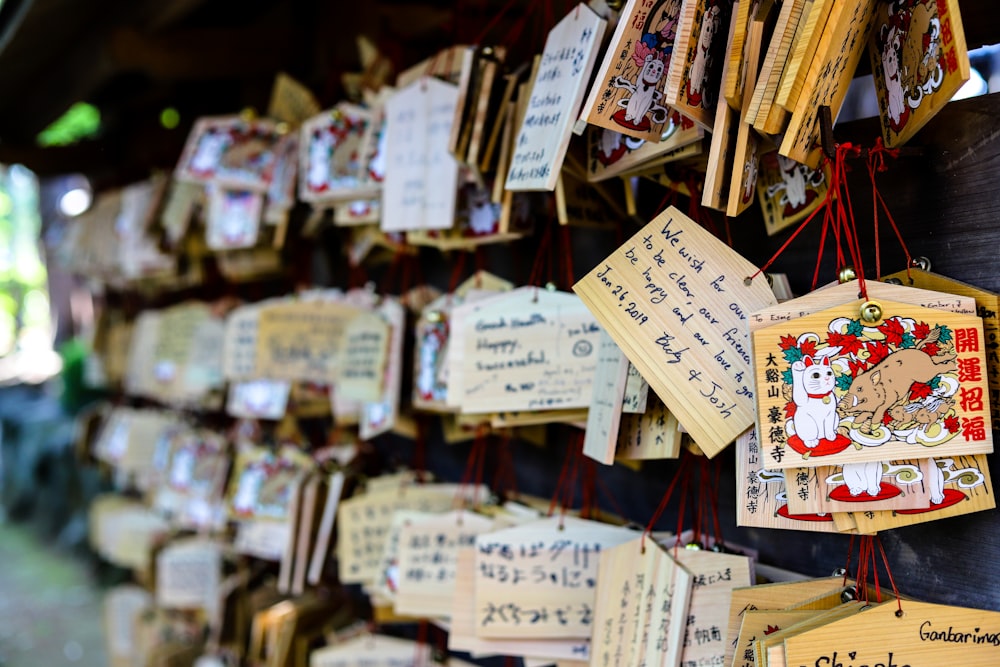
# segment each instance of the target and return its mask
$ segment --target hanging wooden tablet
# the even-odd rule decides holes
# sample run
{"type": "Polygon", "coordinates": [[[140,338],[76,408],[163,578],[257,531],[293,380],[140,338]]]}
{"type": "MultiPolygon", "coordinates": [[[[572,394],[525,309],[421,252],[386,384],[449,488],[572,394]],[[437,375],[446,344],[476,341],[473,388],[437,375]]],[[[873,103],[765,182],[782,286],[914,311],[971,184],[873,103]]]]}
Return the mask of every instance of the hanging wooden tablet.
{"type": "Polygon", "coordinates": [[[745,332],[746,314],[776,302],[764,279],[745,285],[743,280],[757,269],[675,208],[668,208],[573,287],[633,364],[709,456],[714,456],[753,422],[749,340],[745,332]]]}
{"type": "Polygon", "coordinates": [[[346,479],[346,475],[339,470],[331,474],[327,482],[327,493],[308,570],[306,579],[310,585],[318,585],[322,578],[324,566],[327,560],[333,535],[333,530],[338,509],[346,479]]]}
{"type": "Polygon", "coordinates": [[[407,508],[419,511],[440,513],[450,510],[457,498],[471,499],[475,497],[485,498],[489,490],[473,485],[441,484],[429,484],[404,486],[397,480],[394,488],[382,489],[356,496],[341,502],[337,514],[338,533],[337,552],[340,580],[344,583],[373,583],[376,579],[385,539],[395,510],[407,508]]]}
{"type": "Polygon", "coordinates": [[[746,86],[746,76],[750,70],[749,59],[751,49],[747,48],[751,29],[760,7],[760,1],[741,1],[735,3],[732,12],[736,27],[729,39],[729,45],[724,66],[725,71],[721,79],[721,95],[733,110],[740,112],[743,108],[743,96],[753,91],[753,86],[746,86]]]}
{"type": "MultiPolygon", "coordinates": [[[[727,196],[729,189],[729,176],[732,168],[733,156],[737,134],[740,112],[732,108],[727,104],[720,104],[716,106],[711,130],[712,136],[708,154],[708,160],[702,193],[701,205],[718,210],[723,210],[728,204],[727,196]]],[[[738,20],[738,14],[734,12],[729,24],[729,40],[731,45],[738,20]]],[[[727,76],[729,64],[728,59],[723,66],[723,77],[727,76]]],[[[750,0],[739,0],[737,7],[743,2],[750,0]]]]}
{"type": "Polygon", "coordinates": [[[365,634],[356,638],[314,650],[309,655],[309,667],[413,667],[430,663],[431,646],[427,644],[419,644],[411,640],[378,634],[365,634]]]}
{"type": "Polygon", "coordinates": [[[990,395],[991,412],[994,430],[1000,429],[1000,295],[938,274],[912,268],[909,272],[901,271],[884,277],[885,280],[896,279],[906,285],[974,299],[976,312],[983,320],[984,345],[986,349],[986,364],[990,395]]]}
{"type": "Polygon", "coordinates": [[[641,414],[646,412],[649,391],[649,387],[645,380],[634,365],[629,362],[628,367],[624,398],[623,399],[623,413],[630,414],[641,414]]]}
{"type": "Polygon", "coordinates": [[[461,147],[464,135],[466,142],[469,135],[466,131],[471,121],[471,111],[486,62],[483,49],[478,46],[463,47],[460,58],[460,73],[457,83],[457,96],[452,121],[449,126],[447,147],[449,153],[459,161],[464,161],[465,152],[461,147]]]}
{"type": "Polygon", "coordinates": [[[785,469],[785,476],[789,511],[795,514],[808,514],[926,508],[930,503],[930,487],[926,481],[931,473],[932,459],[914,459],[901,461],[878,461],[811,468],[785,469]]]}
{"type": "MultiPolygon", "coordinates": [[[[664,102],[664,91],[671,63],[682,0],[630,0],[621,13],[619,20],[580,116],[580,121],[616,131],[629,136],[658,143],[668,126],[671,111],[664,102]]],[[[579,133],[583,131],[583,126],[579,122],[575,130],[579,133]]]]}
{"type": "Polygon", "coordinates": [[[221,544],[202,538],[189,538],[171,542],[156,555],[156,605],[162,608],[181,609],[199,609],[214,614],[218,605],[223,563],[221,544]]]}
{"type": "Polygon", "coordinates": [[[981,320],[977,317],[880,300],[881,311],[870,321],[862,320],[860,300],[753,332],[758,415],[768,415],[773,407],[782,413],[784,422],[763,432],[764,467],[779,468],[865,462],[908,458],[916,444],[923,447],[920,453],[947,456],[992,452],[981,320]],[[919,401],[935,413],[940,402],[952,403],[933,423],[905,431],[892,429],[892,407],[919,401]]]}
{"type": "Polygon", "coordinates": [[[720,664],[742,666],[742,654],[746,647],[737,640],[742,624],[742,620],[747,612],[762,610],[782,610],[831,591],[842,592],[844,588],[842,577],[829,577],[801,581],[766,584],[732,589],[727,637],[733,638],[728,644],[724,661],[720,664]]]}
{"type": "Polygon", "coordinates": [[[732,589],[750,586],[752,565],[750,559],[744,556],[703,550],[675,549],[675,559],[692,575],[692,589],[685,627],[681,664],[723,664],[727,646],[732,640],[727,633],[732,589]]]}
{"type": "Polygon", "coordinates": [[[595,612],[591,642],[591,665],[634,665],[641,664],[679,666],[692,584],[692,575],[672,558],[667,551],[651,538],[645,540],[635,539],[602,552],[598,574],[595,612]]]}
{"type": "Polygon", "coordinates": [[[670,159],[672,161],[686,155],[681,149],[700,141],[704,136],[705,130],[678,112],[671,111],[659,142],[653,142],[635,138],[613,129],[592,126],[587,129],[587,180],[595,182],[607,179],[639,169],[644,165],[670,159]]]}
{"type": "Polygon", "coordinates": [[[613,465],[622,412],[622,406],[629,364],[628,360],[607,333],[602,330],[597,347],[597,365],[594,373],[593,388],[590,405],[588,409],[583,453],[589,457],[606,465],[613,465]]]}
{"type": "Polygon", "coordinates": [[[838,531],[831,514],[792,514],[788,508],[788,494],[783,470],[764,470],[762,454],[756,428],[752,428],[737,438],[735,443],[736,472],[737,526],[772,528],[833,533],[838,531]]]}
{"type": "Polygon", "coordinates": [[[248,121],[238,116],[201,117],[194,125],[174,173],[175,178],[181,181],[205,183],[224,181],[231,187],[241,187],[261,192],[266,191],[273,177],[277,159],[275,148],[281,140],[282,135],[273,121],[262,119],[248,121]]]}
{"type": "Polygon", "coordinates": [[[951,0],[936,2],[913,0],[895,5],[883,5],[878,8],[869,52],[878,101],[883,137],[888,147],[901,146],[943,107],[970,77],[970,66],[958,2],[951,0]]]}
{"type": "Polygon", "coordinates": [[[758,655],[755,646],[760,638],[777,632],[786,627],[817,616],[819,612],[812,610],[765,610],[746,611],[743,617],[743,621],[740,627],[736,642],[739,649],[732,664],[736,667],[754,667],[758,665],[770,664],[766,660],[758,661],[758,655]]]}
{"type": "Polygon", "coordinates": [[[714,125],[716,105],[719,100],[723,78],[723,70],[729,45],[727,38],[734,3],[730,0],[683,0],[674,48],[676,56],[671,58],[664,98],[665,102],[707,129],[714,125]]]}
{"type": "Polygon", "coordinates": [[[452,599],[455,594],[456,560],[458,549],[474,546],[476,537],[493,529],[494,522],[491,518],[465,510],[447,512],[432,518],[411,523],[400,531],[398,558],[399,580],[395,603],[396,612],[421,617],[449,617],[453,604],[452,599]]]}
{"type": "Polygon", "coordinates": [[[463,412],[476,413],[504,411],[585,408],[590,402],[600,328],[579,298],[570,293],[549,291],[535,287],[523,287],[483,302],[476,313],[465,320],[465,327],[471,332],[464,339],[464,372],[461,408],[463,412]]]}
{"type": "Polygon", "coordinates": [[[810,0],[810,5],[803,9],[803,17],[797,30],[775,100],[776,104],[791,113],[794,109],[805,81],[809,66],[814,57],[833,4],[833,0],[810,0]]]}
{"type": "Polygon", "coordinates": [[[792,0],[781,6],[765,59],[761,74],[754,89],[749,114],[751,124],[759,133],[774,135],[782,132],[787,121],[787,112],[775,102],[782,76],[786,68],[797,31],[804,18],[803,10],[809,4],[808,0],[792,0]]]}
{"type": "Polygon", "coordinates": [[[884,603],[857,614],[785,640],[786,662],[790,665],[849,663],[854,664],[932,665],[959,664],[977,667],[995,664],[997,638],[1000,634],[1000,613],[910,601],[902,602],[902,616],[897,615],[897,604],[884,603]]]}
{"type": "Polygon", "coordinates": [[[379,558],[374,582],[365,587],[371,597],[374,605],[391,607],[391,614],[394,618],[399,616],[395,606],[395,598],[399,586],[401,575],[399,564],[399,553],[402,545],[400,539],[403,529],[415,523],[433,518],[435,513],[424,512],[408,509],[398,509],[393,512],[382,546],[382,550],[379,558]]]}
{"type": "Polygon", "coordinates": [[[457,553],[456,564],[455,593],[451,611],[448,638],[448,649],[454,651],[466,651],[478,656],[495,655],[531,655],[547,661],[574,660],[587,660],[590,654],[590,639],[534,639],[528,638],[504,639],[477,637],[478,618],[475,593],[476,559],[476,548],[461,548],[457,553]]]}
{"type": "MultiPolygon", "coordinates": [[[[451,315],[449,333],[449,343],[445,359],[446,369],[445,374],[448,379],[446,402],[448,406],[457,410],[461,406],[464,395],[466,361],[465,362],[466,336],[470,330],[467,325],[467,319],[473,317],[488,301],[490,289],[480,291],[476,298],[468,298],[461,304],[454,307],[451,315]]],[[[496,295],[505,290],[496,290],[496,295]]]]}
{"type": "Polygon", "coordinates": [[[553,517],[517,527],[478,536],[476,540],[476,569],[475,592],[477,635],[481,637],[514,638],[589,638],[592,631],[600,551],[634,539],[633,531],[582,519],[553,517]]]}
{"type": "Polygon", "coordinates": [[[359,434],[362,439],[367,440],[393,429],[399,417],[399,407],[403,369],[403,343],[405,336],[406,314],[404,308],[398,299],[385,295],[375,312],[388,327],[387,355],[381,380],[381,393],[377,400],[362,403],[359,434]]]}
{"type": "Polygon", "coordinates": [[[768,235],[772,235],[802,221],[824,202],[829,181],[828,169],[824,168],[814,170],[805,165],[780,155],[775,149],[764,153],[760,157],[756,189],[764,220],[764,225],[768,235]]]}
{"type": "Polygon", "coordinates": [[[480,155],[485,147],[487,127],[491,127],[493,120],[499,113],[499,104],[502,91],[502,75],[507,48],[499,45],[490,48],[473,109],[474,114],[471,123],[470,136],[463,161],[481,186],[484,180],[484,174],[479,167],[480,155]]]}
{"type": "Polygon", "coordinates": [[[786,666],[784,641],[789,638],[829,624],[835,621],[855,616],[869,608],[869,604],[858,601],[850,601],[818,613],[813,612],[812,616],[760,637],[754,642],[755,660],[757,664],[768,666],[786,666]]]}
{"type": "Polygon", "coordinates": [[[428,76],[396,92],[386,103],[386,175],[383,184],[381,230],[386,231],[403,231],[413,229],[446,229],[454,224],[455,200],[458,184],[459,164],[447,149],[448,133],[457,102],[457,87],[428,76]]]}
{"type": "Polygon", "coordinates": [[[856,512],[851,515],[860,532],[869,533],[992,509],[996,504],[987,457],[981,454],[970,456],[946,456],[930,460],[929,473],[921,483],[929,487],[930,501],[922,507],[912,509],[856,512]]]}
{"type": "MultiPolygon", "coordinates": [[[[740,115],[733,155],[733,164],[729,182],[729,187],[726,210],[727,216],[734,217],[746,210],[753,202],[758,172],[760,138],[752,128],[748,119],[751,100],[750,96],[745,96],[743,109],[740,115]]],[[[753,20],[745,47],[749,55],[748,64],[749,68],[745,76],[745,83],[748,88],[756,85],[759,61],[761,54],[764,26],[764,21],[753,20]]]]}
{"type": "Polygon", "coordinates": [[[604,183],[590,183],[570,169],[564,169],[560,172],[555,189],[556,211],[559,224],[593,228],[614,229],[626,215],[619,201],[604,183]]]}
{"type": "Polygon", "coordinates": [[[341,338],[341,349],[337,352],[340,360],[336,367],[335,380],[337,390],[343,397],[353,400],[372,402],[379,400],[384,391],[385,372],[390,354],[389,343],[392,331],[389,323],[377,314],[363,312],[347,322],[341,338]]]}
{"type": "Polygon", "coordinates": [[[785,134],[779,148],[781,154],[815,168],[820,164],[822,151],[816,147],[819,142],[819,126],[818,115],[820,106],[829,106],[833,118],[837,117],[858,63],[867,45],[878,4],[875,0],[863,0],[851,6],[840,3],[834,3],[814,57],[809,66],[785,134]]]}
{"type": "Polygon", "coordinates": [[[621,423],[617,448],[617,457],[626,460],[641,460],[675,458],[679,457],[681,446],[681,435],[676,418],[654,393],[649,398],[645,413],[624,415],[621,423]]]}
{"type": "Polygon", "coordinates": [[[607,23],[585,4],[580,3],[549,31],[543,51],[539,74],[534,79],[530,95],[529,112],[518,129],[515,149],[505,184],[506,190],[553,190],[572,134],[572,124],[576,122],[607,23]]]}
{"type": "Polygon", "coordinates": [[[314,204],[369,198],[378,194],[379,184],[367,178],[364,148],[370,144],[369,134],[373,132],[373,116],[368,110],[348,103],[342,103],[329,110],[304,122],[300,130],[299,198],[314,204]]]}

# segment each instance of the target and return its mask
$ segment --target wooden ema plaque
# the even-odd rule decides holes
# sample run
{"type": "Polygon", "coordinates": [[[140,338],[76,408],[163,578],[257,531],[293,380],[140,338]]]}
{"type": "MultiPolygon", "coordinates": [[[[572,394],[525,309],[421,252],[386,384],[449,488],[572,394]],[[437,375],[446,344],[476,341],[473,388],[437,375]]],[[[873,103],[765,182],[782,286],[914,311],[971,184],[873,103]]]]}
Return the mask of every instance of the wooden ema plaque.
{"type": "Polygon", "coordinates": [[[949,456],[992,452],[993,446],[985,368],[982,319],[890,301],[880,301],[884,317],[869,325],[859,317],[862,301],[858,300],[753,332],[759,419],[765,468],[771,469],[877,461],[911,458],[915,450],[924,455],[949,456]],[[896,413],[915,402],[938,417],[931,423],[898,425],[896,413]]]}
{"type": "Polygon", "coordinates": [[[523,287],[481,302],[479,310],[464,319],[468,331],[465,337],[461,408],[465,413],[491,413],[500,411],[551,410],[589,407],[601,329],[579,298],[571,293],[553,292],[535,287],[523,287]]]}
{"type": "Polygon", "coordinates": [[[477,635],[489,638],[589,638],[592,632],[599,558],[603,550],[632,540],[635,534],[631,531],[601,523],[568,517],[554,517],[476,537],[476,556],[475,602],[477,635]]]}
{"type": "Polygon", "coordinates": [[[986,455],[959,456],[929,459],[930,471],[925,479],[931,493],[929,500],[921,507],[903,510],[862,511],[851,513],[851,519],[859,532],[869,533],[992,509],[996,506],[988,462],[986,455]]]}
{"type": "Polygon", "coordinates": [[[572,126],[579,111],[600,47],[607,22],[581,2],[549,32],[543,51],[538,75],[534,78],[527,114],[521,123],[505,186],[506,190],[553,190],[572,134],[572,126]]]}
{"type": "MultiPolygon", "coordinates": [[[[738,133],[740,111],[726,104],[717,104],[715,110],[705,178],[702,188],[702,206],[724,211],[728,204],[729,180],[738,133]]],[[[728,33],[731,45],[739,22],[738,10],[731,18],[728,33]]],[[[730,63],[727,58],[723,68],[723,78],[729,75],[730,63]]]]}
{"type": "Polygon", "coordinates": [[[671,57],[664,99],[668,104],[707,129],[712,127],[723,78],[723,72],[728,44],[728,36],[733,4],[732,0],[683,0],[673,49],[676,57],[671,57]]]}
{"type": "Polygon", "coordinates": [[[780,132],[788,115],[781,107],[774,104],[780,82],[806,0],[790,0],[781,5],[770,42],[767,47],[760,73],[755,83],[746,119],[758,132],[772,134],[780,132]]]}
{"type": "Polygon", "coordinates": [[[996,665],[1000,641],[1000,613],[996,612],[909,601],[903,601],[902,616],[897,616],[897,605],[891,602],[872,607],[859,613],[785,639],[785,664],[792,666],[807,665],[858,667],[862,665],[893,667],[935,667],[943,665],[961,665],[969,667],[984,667],[996,665]]]}
{"type": "Polygon", "coordinates": [[[785,480],[788,491],[788,510],[795,514],[818,514],[838,512],[862,512],[872,510],[909,510],[930,506],[933,459],[912,459],[903,461],[877,461],[810,468],[784,469],[785,480]]]}
{"type": "Polygon", "coordinates": [[[650,537],[646,540],[635,539],[603,552],[600,558],[594,626],[591,641],[592,665],[659,665],[676,667],[680,662],[693,579],[692,574],[676,562],[665,549],[650,537]]]}
{"type": "Polygon", "coordinates": [[[753,423],[753,393],[751,388],[749,339],[746,334],[746,315],[776,302],[765,280],[757,278],[748,287],[743,280],[758,270],[674,207],[668,208],[574,286],[575,291],[706,454],[713,457],[753,423]]]}
{"type": "Polygon", "coordinates": [[[775,149],[762,154],[759,160],[758,175],[756,187],[766,230],[769,236],[800,222],[824,203],[829,182],[828,169],[813,169],[778,154],[775,149]]]}
{"type": "Polygon", "coordinates": [[[810,63],[816,52],[820,38],[833,4],[833,0],[813,0],[803,11],[803,18],[796,32],[793,45],[782,76],[775,103],[790,113],[794,108],[803,87],[810,63]]]}
{"type": "Polygon", "coordinates": [[[815,54],[810,63],[803,88],[797,100],[779,151],[783,155],[815,168],[820,164],[821,151],[815,147],[819,142],[819,106],[830,106],[833,118],[837,117],[858,63],[863,55],[878,5],[877,0],[860,0],[855,3],[834,3],[815,54]]]}
{"type": "Polygon", "coordinates": [[[880,4],[876,14],[874,31],[869,46],[873,76],[877,94],[883,137],[887,146],[896,147],[906,142],[953,97],[955,93],[970,77],[970,64],[957,0],[944,0],[932,2],[928,0],[896,4],[880,4]]]}
{"type": "Polygon", "coordinates": [[[704,129],[677,112],[672,112],[659,143],[634,138],[612,129],[591,126],[587,132],[587,181],[596,182],[638,170],[644,166],[668,160],[672,161],[690,156],[683,149],[699,142],[704,136],[704,129]]]}
{"type": "Polygon", "coordinates": [[[787,492],[784,472],[780,470],[766,470],[762,464],[763,460],[756,428],[750,428],[735,440],[736,476],[736,521],[739,526],[800,530],[814,532],[838,532],[829,514],[818,515],[814,514],[804,515],[792,514],[788,508],[787,492]]]}
{"type": "Polygon", "coordinates": [[[738,641],[743,618],[747,612],[763,610],[782,610],[835,590],[839,593],[843,588],[843,579],[838,576],[797,582],[765,584],[734,589],[731,594],[728,635],[731,639],[727,646],[723,665],[742,665],[739,661],[733,662],[738,648],[742,654],[743,647],[738,641]]]}
{"type": "Polygon", "coordinates": [[[614,463],[626,383],[628,379],[629,362],[613,340],[602,329],[597,351],[597,361],[583,447],[583,453],[589,457],[606,465],[610,465],[614,463]]]}
{"type": "Polygon", "coordinates": [[[638,139],[659,142],[670,125],[671,110],[664,103],[664,90],[672,58],[681,4],[681,0],[631,0],[623,10],[596,77],[575,129],[578,133],[583,131],[585,123],[609,129],[638,139]]]}
{"type": "Polygon", "coordinates": [[[459,164],[448,150],[449,131],[455,115],[458,93],[456,86],[432,77],[426,77],[399,91],[386,102],[385,161],[394,168],[387,170],[383,185],[381,229],[385,232],[427,229],[448,229],[454,224],[456,196],[459,180],[459,164]]]}

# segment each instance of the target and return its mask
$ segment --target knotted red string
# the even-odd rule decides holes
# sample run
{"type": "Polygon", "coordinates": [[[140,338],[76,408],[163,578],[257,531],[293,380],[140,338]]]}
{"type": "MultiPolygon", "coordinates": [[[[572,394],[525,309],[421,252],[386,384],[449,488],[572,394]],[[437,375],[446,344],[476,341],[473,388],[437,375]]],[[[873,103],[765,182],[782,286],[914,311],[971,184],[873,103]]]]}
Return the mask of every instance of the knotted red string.
{"type": "Polygon", "coordinates": [[[662,515],[666,508],[677,485],[684,476],[689,466],[690,457],[683,456],[673,478],[654,513],[651,517],[642,535],[641,542],[642,551],[645,552],[645,541],[647,534],[651,534],[655,525],[662,515]]]}

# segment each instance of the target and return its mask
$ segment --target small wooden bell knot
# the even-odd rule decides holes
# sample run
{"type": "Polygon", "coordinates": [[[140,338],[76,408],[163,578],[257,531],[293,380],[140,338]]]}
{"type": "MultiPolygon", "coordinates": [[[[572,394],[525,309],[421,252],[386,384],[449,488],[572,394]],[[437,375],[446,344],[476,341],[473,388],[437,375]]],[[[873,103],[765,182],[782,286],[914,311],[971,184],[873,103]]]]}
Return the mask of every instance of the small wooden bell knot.
{"type": "Polygon", "coordinates": [[[442,321],[442,313],[437,310],[433,310],[428,312],[426,316],[427,321],[431,323],[438,323],[442,321]]]}
{"type": "Polygon", "coordinates": [[[894,613],[897,618],[902,618],[904,615],[904,611],[901,609],[897,609],[894,613]]]}
{"type": "Polygon", "coordinates": [[[550,281],[545,284],[545,289],[550,292],[556,292],[558,288],[557,287],[555,283],[550,281]]]}
{"type": "Polygon", "coordinates": [[[874,324],[878,322],[882,319],[882,308],[877,302],[867,301],[861,305],[860,312],[860,316],[863,321],[869,324],[874,324]]]}
{"type": "Polygon", "coordinates": [[[240,111],[239,116],[242,121],[249,123],[255,121],[257,118],[257,113],[255,109],[251,107],[247,107],[240,111]]]}
{"type": "Polygon", "coordinates": [[[911,263],[911,268],[917,268],[924,271],[930,271],[931,265],[929,258],[922,256],[912,258],[911,263]]]}
{"type": "Polygon", "coordinates": [[[291,131],[291,127],[288,122],[281,121],[275,125],[275,129],[276,133],[282,136],[287,135],[291,131]]]}
{"type": "Polygon", "coordinates": [[[883,281],[884,282],[888,284],[899,285],[903,285],[902,281],[898,278],[888,278],[883,281]]]}
{"type": "Polygon", "coordinates": [[[614,11],[620,11],[625,4],[625,0],[606,0],[606,3],[609,8],[614,11]]]}
{"type": "Polygon", "coordinates": [[[853,266],[848,265],[841,268],[838,274],[838,279],[840,284],[841,284],[855,280],[857,276],[856,272],[853,266]]]}

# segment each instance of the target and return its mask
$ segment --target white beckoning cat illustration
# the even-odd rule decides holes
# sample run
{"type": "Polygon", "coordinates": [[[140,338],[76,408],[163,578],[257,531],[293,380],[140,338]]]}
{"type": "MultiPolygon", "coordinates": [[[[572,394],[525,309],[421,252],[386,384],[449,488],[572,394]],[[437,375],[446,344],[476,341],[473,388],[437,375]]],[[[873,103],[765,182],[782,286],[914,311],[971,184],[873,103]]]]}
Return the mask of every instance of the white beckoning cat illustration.
{"type": "Polygon", "coordinates": [[[845,463],[842,470],[843,478],[852,496],[858,496],[864,492],[873,497],[877,496],[881,490],[881,479],[883,468],[881,462],[845,463]]]}
{"type": "Polygon", "coordinates": [[[801,360],[794,362],[791,367],[793,379],[793,399],[796,409],[792,419],[796,433],[806,447],[811,449],[818,445],[820,439],[834,440],[837,435],[837,428],[839,421],[836,409],[837,403],[833,390],[835,383],[834,373],[830,365],[829,357],[825,357],[818,363],[808,356],[801,360]]]}
{"type": "Polygon", "coordinates": [[[929,470],[928,480],[930,491],[930,497],[931,503],[937,505],[942,503],[944,499],[944,473],[942,468],[936,459],[931,459],[930,472],[929,470]]]}

